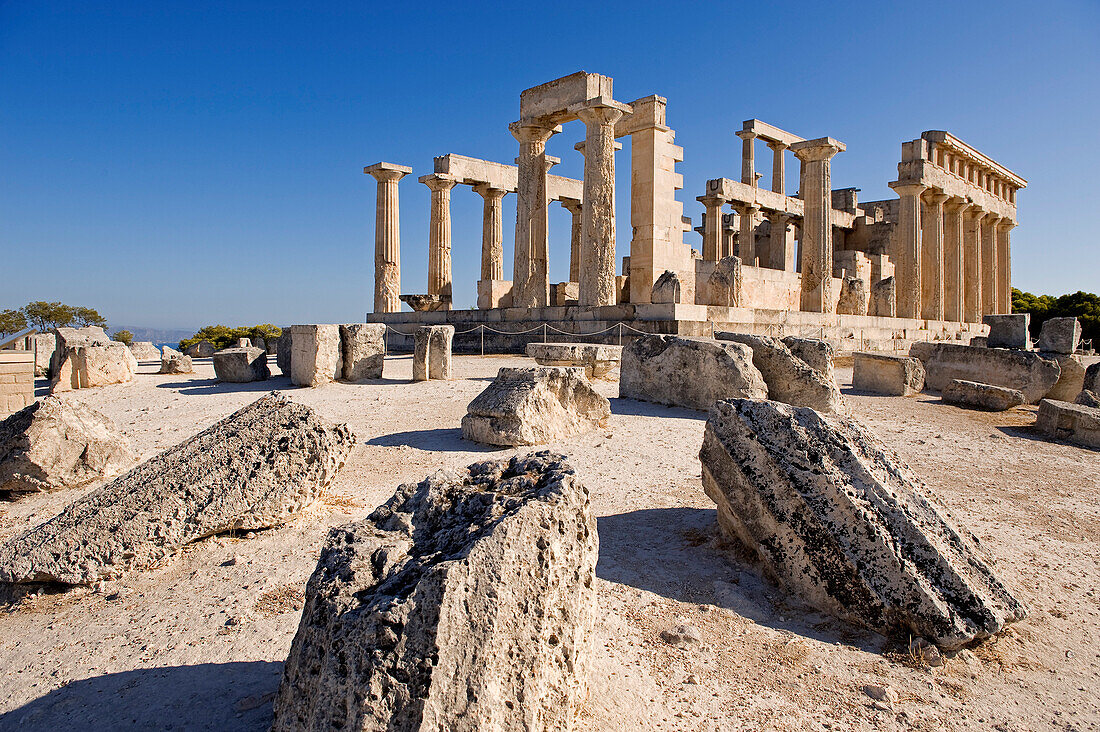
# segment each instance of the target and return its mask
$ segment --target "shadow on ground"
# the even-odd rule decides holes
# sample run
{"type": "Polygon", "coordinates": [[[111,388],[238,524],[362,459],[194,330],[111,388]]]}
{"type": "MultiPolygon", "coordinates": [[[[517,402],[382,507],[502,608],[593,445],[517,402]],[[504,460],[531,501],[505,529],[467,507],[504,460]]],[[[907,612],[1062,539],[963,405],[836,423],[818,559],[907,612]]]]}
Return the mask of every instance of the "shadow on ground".
{"type": "Polygon", "coordinates": [[[224,382],[217,379],[200,379],[178,382],[168,382],[157,384],[157,388],[175,390],[184,395],[208,395],[241,392],[268,392],[276,390],[291,390],[295,388],[290,383],[288,377],[276,376],[266,380],[241,383],[224,382]]]}
{"type": "Polygon", "coordinates": [[[463,452],[493,452],[512,448],[501,447],[496,448],[469,441],[462,439],[461,428],[434,428],[436,429],[413,430],[383,435],[367,440],[364,444],[387,447],[406,446],[427,451],[463,452]]]}
{"type": "Polygon", "coordinates": [[[45,732],[120,730],[176,730],[182,732],[197,732],[201,730],[268,730],[272,721],[272,705],[269,696],[278,689],[283,663],[255,661],[142,669],[103,675],[72,682],[7,713],[0,715],[0,731],[45,732]]]}
{"type": "Polygon", "coordinates": [[[612,414],[621,415],[672,418],[693,419],[705,421],[708,416],[708,412],[668,406],[627,398],[616,397],[609,399],[612,414]]]}

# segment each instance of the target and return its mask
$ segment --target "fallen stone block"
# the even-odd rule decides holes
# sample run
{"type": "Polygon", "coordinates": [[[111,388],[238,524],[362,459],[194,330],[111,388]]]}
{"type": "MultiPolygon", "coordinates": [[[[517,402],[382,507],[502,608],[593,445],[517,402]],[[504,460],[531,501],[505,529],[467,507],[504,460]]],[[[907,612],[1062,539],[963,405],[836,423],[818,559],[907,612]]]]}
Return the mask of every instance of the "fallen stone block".
{"type": "Polygon", "coordinates": [[[307,407],[291,402],[275,391],[67,506],[59,515],[0,546],[0,583],[56,582],[71,585],[89,584],[118,575],[129,566],[146,567],[194,541],[223,532],[257,530],[282,524],[316,498],[343,463],[355,440],[345,425],[331,425],[307,407]]]}
{"type": "Polygon", "coordinates": [[[35,377],[51,378],[50,363],[56,348],[57,340],[55,334],[51,333],[37,333],[33,335],[35,359],[35,377]]]}
{"type": "Polygon", "coordinates": [[[1090,390],[1082,390],[1075,399],[1075,403],[1079,405],[1096,408],[1100,408],[1100,395],[1090,390]]]}
{"type": "Polygon", "coordinates": [[[152,342],[142,341],[135,341],[129,344],[129,347],[134,356],[140,361],[160,360],[161,356],[161,351],[154,346],[152,342]]]}
{"type": "Polygon", "coordinates": [[[420,381],[432,379],[449,380],[453,378],[452,354],[452,345],[455,328],[450,325],[419,326],[414,333],[413,381],[420,381]]]}
{"type": "Polygon", "coordinates": [[[283,376],[291,376],[292,349],[292,333],[290,328],[286,328],[280,337],[277,345],[276,362],[283,376]]]}
{"type": "Polygon", "coordinates": [[[577,343],[529,343],[526,347],[526,354],[542,366],[574,366],[583,367],[588,379],[602,379],[611,375],[620,365],[622,357],[622,347],[614,345],[577,343]]]}
{"type": "Polygon", "coordinates": [[[273,336],[267,338],[265,342],[267,352],[269,356],[277,356],[278,353],[279,343],[281,336],[273,336]]]}
{"type": "Polygon", "coordinates": [[[55,348],[51,356],[50,372],[51,378],[55,378],[67,351],[75,346],[104,346],[115,342],[110,339],[102,328],[97,326],[88,326],[80,328],[64,327],[53,328],[50,333],[54,336],[55,348]]]}
{"type": "Polygon", "coordinates": [[[217,379],[224,382],[237,383],[243,383],[266,380],[270,377],[266,351],[257,348],[247,347],[234,347],[215,352],[213,356],[213,365],[217,379]]]}
{"type": "Polygon", "coordinates": [[[651,302],[657,304],[676,304],[682,302],[682,287],[680,279],[677,273],[671,270],[665,270],[655,282],[651,291],[651,302]]]}
{"type": "Polygon", "coordinates": [[[468,405],[468,413],[462,418],[462,434],[465,439],[486,444],[506,446],[545,444],[549,442],[589,432],[605,425],[610,416],[610,402],[593,389],[581,368],[545,367],[501,368],[493,382],[468,405]]]}
{"type": "Polygon", "coordinates": [[[1087,367],[1085,373],[1082,384],[1082,389],[1100,393],[1100,361],[1087,367]]]}
{"type": "Polygon", "coordinates": [[[740,307],[743,285],[742,262],[740,258],[731,256],[720,259],[717,263],[707,282],[707,287],[710,294],[710,301],[714,306],[735,307],[740,307]]]}
{"type": "Polygon", "coordinates": [[[378,379],[382,378],[386,349],[385,337],[386,325],[381,323],[367,324],[346,324],[340,326],[342,356],[343,380],[354,382],[369,379],[378,379]]]}
{"type": "Polygon", "coordinates": [[[252,347],[259,348],[267,352],[267,344],[265,339],[261,337],[255,337],[250,339],[249,345],[252,347]]]}
{"type": "Polygon", "coordinates": [[[23,493],[81,487],[94,481],[114,476],[131,466],[135,458],[128,441],[110,419],[83,403],[47,396],[0,421],[0,492],[23,493]]]}
{"type": "Polygon", "coordinates": [[[1059,377],[1055,385],[1046,393],[1045,398],[1063,401],[1073,401],[1077,394],[1085,388],[1084,384],[1087,366],[1092,362],[1100,363],[1095,356],[1090,356],[1044,352],[1044,356],[1051,358],[1059,363],[1060,371],[1059,377]]]}
{"type": "Polygon", "coordinates": [[[742,397],[753,399],[767,399],[768,390],[763,377],[753,362],[753,354],[749,347],[739,343],[666,335],[649,335],[636,338],[623,349],[620,378],[620,397],[707,411],[718,399],[742,397]]]}
{"type": "Polygon", "coordinates": [[[965,380],[954,380],[940,392],[942,399],[949,403],[991,411],[1004,411],[1023,404],[1025,400],[1023,393],[1018,390],[965,380]]]}
{"type": "Polygon", "coordinates": [[[870,293],[867,289],[867,284],[861,277],[848,277],[843,280],[836,310],[836,314],[861,315],[868,315],[870,293]]]}
{"type": "Polygon", "coordinates": [[[203,340],[193,344],[186,349],[186,354],[192,358],[210,358],[217,350],[211,342],[203,340]]]}
{"type": "Polygon", "coordinates": [[[855,352],[853,356],[853,389],[879,394],[897,396],[909,396],[918,394],[923,390],[925,382],[925,369],[920,360],[914,357],[872,352],[855,352]]]}
{"type": "Polygon", "coordinates": [[[925,494],[925,487],[912,471],[857,422],[775,402],[740,400],[718,401],[709,417],[700,454],[704,491],[717,504],[719,524],[724,533],[755,552],[771,576],[815,606],[883,633],[922,637],[950,650],[997,633],[1008,623],[1025,618],[1025,609],[991,569],[972,535],[955,527],[925,494]]]}
{"type": "Polygon", "coordinates": [[[983,324],[989,326],[990,330],[987,339],[987,348],[1002,348],[1027,350],[1031,348],[1031,342],[1029,330],[1030,313],[1018,313],[1016,314],[988,315],[983,316],[983,324]]]}
{"type": "Polygon", "coordinates": [[[1063,354],[1072,354],[1076,351],[1080,341],[1082,332],[1080,324],[1076,317],[1056,317],[1043,321],[1037,345],[1040,351],[1063,354]]]}
{"type": "Polygon", "coordinates": [[[417,485],[407,483],[365,520],[331,530],[306,591],[305,606],[274,703],[273,732],[310,730],[567,730],[575,727],[574,718],[586,695],[591,637],[597,605],[594,583],[599,540],[588,494],[562,456],[542,452],[506,460],[478,463],[456,472],[438,471],[417,485]]]}
{"type": "Polygon", "coordinates": [[[1041,432],[1053,438],[1088,447],[1100,448],[1100,408],[1044,398],[1040,403],[1035,427],[1041,432]]]}
{"type": "Polygon", "coordinates": [[[343,371],[339,325],[332,324],[309,324],[307,325],[293,325],[290,330],[292,335],[290,373],[292,383],[299,386],[314,387],[330,383],[339,378],[343,371]]]}
{"type": "Polygon", "coordinates": [[[794,336],[787,336],[782,339],[783,344],[787,346],[795,356],[799,358],[820,374],[828,381],[836,383],[834,365],[835,350],[827,340],[794,336]]]}
{"type": "Polygon", "coordinates": [[[842,409],[841,397],[839,388],[835,381],[829,380],[792,353],[782,341],[774,337],[731,332],[715,332],[715,338],[721,341],[729,341],[741,343],[751,348],[753,365],[760,371],[767,386],[769,399],[799,406],[806,406],[828,413],[835,413],[842,409]]]}
{"type": "Polygon", "coordinates": [[[927,389],[940,392],[956,379],[971,381],[1020,390],[1028,403],[1037,403],[1057,383],[1060,373],[1060,368],[1056,360],[1041,357],[1038,353],[1026,351],[976,347],[935,342],[917,342],[910,347],[910,355],[919,358],[924,365],[926,373],[925,382],[927,389]]]}
{"type": "Polygon", "coordinates": [[[78,345],[66,347],[50,386],[50,393],[60,393],[78,389],[97,387],[128,382],[132,381],[137,367],[137,360],[126,346],[119,342],[109,342],[102,345],[78,345]]]}
{"type": "Polygon", "coordinates": [[[882,317],[896,317],[896,282],[893,276],[881,279],[873,285],[872,284],[868,309],[868,315],[882,317]]]}
{"type": "Polygon", "coordinates": [[[184,374],[193,373],[193,366],[191,357],[183,354],[167,346],[162,349],[161,358],[161,366],[159,372],[161,374],[184,374]]]}

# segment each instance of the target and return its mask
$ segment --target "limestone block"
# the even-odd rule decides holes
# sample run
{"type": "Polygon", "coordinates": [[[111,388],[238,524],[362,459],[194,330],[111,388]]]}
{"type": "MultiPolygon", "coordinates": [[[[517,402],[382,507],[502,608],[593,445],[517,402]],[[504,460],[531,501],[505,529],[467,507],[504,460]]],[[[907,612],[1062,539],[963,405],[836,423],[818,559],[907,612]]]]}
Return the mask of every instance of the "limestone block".
{"type": "Polygon", "coordinates": [[[718,261],[713,272],[708,279],[707,285],[710,305],[725,307],[739,307],[741,303],[743,282],[742,271],[742,263],[739,257],[725,257],[718,261]]]}
{"type": "Polygon", "coordinates": [[[1086,369],[1082,386],[1083,389],[1095,392],[1100,393],[1100,362],[1088,366],[1086,369]]]}
{"type": "Polygon", "coordinates": [[[584,367],[587,379],[602,379],[612,375],[619,366],[622,358],[622,347],[614,345],[582,343],[529,343],[526,347],[526,355],[535,359],[538,364],[545,366],[584,367]]]}
{"type": "Polygon", "coordinates": [[[259,348],[265,351],[265,354],[268,350],[266,340],[261,337],[255,337],[250,339],[250,346],[252,347],[259,348]]]}
{"type": "Polygon", "coordinates": [[[787,336],[782,339],[783,344],[787,346],[795,356],[799,358],[829,381],[835,383],[834,358],[835,350],[829,342],[822,339],[793,336],[787,336]]]}
{"type": "Polygon", "coordinates": [[[278,352],[279,342],[281,336],[277,337],[268,337],[265,341],[266,350],[269,356],[277,356],[278,352]]]}
{"type": "Polygon", "coordinates": [[[285,376],[291,376],[292,346],[292,333],[291,328],[285,328],[278,341],[276,356],[276,362],[281,372],[285,376]]]}
{"type": "Polygon", "coordinates": [[[212,343],[202,340],[193,344],[186,349],[186,355],[195,358],[208,358],[212,357],[216,350],[212,343]]]}
{"type": "Polygon", "coordinates": [[[87,388],[131,382],[137,367],[137,360],[126,346],[119,342],[108,341],[105,345],[78,345],[66,348],[50,387],[50,393],[60,393],[77,389],[87,388]]]}
{"type": "Polygon", "coordinates": [[[680,279],[677,273],[671,270],[665,270],[663,274],[657,279],[653,286],[651,296],[651,302],[660,304],[667,303],[677,304],[682,302],[682,291],[680,279]]]}
{"type": "Polygon", "coordinates": [[[192,541],[233,530],[244,531],[279,526],[317,497],[342,465],[355,440],[346,427],[328,424],[303,405],[292,403],[276,392],[257,400],[195,436],[141,464],[124,475],[72,503],[57,516],[0,546],[0,583],[51,582],[73,585],[88,584],[119,575],[126,567],[147,566],[166,557],[192,541]]]}
{"type": "Polygon", "coordinates": [[[406,484],[365,520],[331,530],[306,589],[305,605],[274,703],[273,732],[308,730],[518,730],[543,731],[575,729],[577,711],[585,699],[596,608],[595,571],[598,549],[597,527],[587,492],[562,456],[541,452],[504,461],[476,463],[460,471],[438,471],[417,485],[406,484]]]}
{"type": "Polygon", "coordinates": [[[707,411],[718,399],[743,397],[764,400],[769,394],[763,376],[753,363],[751,349],[743,344],[706,339],[664,335],[639,336],[623,349],[620,380],[620,397],[707,411]]]}
{"type": "Polygon", "coordinates": [[[616,298],[615,300],[616,304],[624,304],[630,302],[630,292],[629,275],[617,275],[615,278],[616,298]]]}
{"type": "Polygon", "coordinates": [[[557,307],[570,306],[576,306],[579,302],[579,283],[573,282],[564,282],[560,283],[551,284],[550,289],[551,306],[557,307]]]}
{"type": "Polygon", "coordinates": [[[449,380],[453,378],[452,357],[452,344],[455,328],[449,325],[420,326],[414,333],[413,380],[420,381],[432,379],[449,380]]]}
{"type": "Polygon", "coordinates": [[[257,348],[247,347],[235,347],[221,350],[214,353],[213,358],[213,365],[217,379],[224,382],[237,383],[243,383],[266,380],[271,376],[267,363],[266,351],[257,348]]]}
{"type": "Polygon", "coordinates": [[[134,356],[140,361],[161,360],[161,351],[155,347],[152,342],[144,341],[135,341],[128,345],[134,356]]]}
{"type": "Polygon", "coordinates": [[[879,317],[896,317],[896,281],[892,275],[876,282],[871,289],[868,310],[868,315],[879,317]]]}
{"type": "Polygon", "coordinates": [[[1029,329],[1030,313],[1019,313],[1006,315],[985,315],[982,322],[990,328],[987,343],[988,348],[1006,348],[1027,350],[1031,348],[1029,329]]]}
{"type": "Polygon", "coordinates": [[[159,373],[164,374],[182,374],[193,373],[193,366],[191,357],[183,354],[167,346],[164,346],[161,357],[161,365],[159,373]]]}
{"type": "Polygon", "coordinates": [[[379,323],[370,324],[346,324],[340,326],[343,371],[342,378],[347,381],[358,381],[366,379],[382,379],[384,360],[386,353],[386,325],[379,323]]]}
{"type": "Polygon", "coordinates": [[[755,552],[779,583],[821,609],[889,635],[922,637],[951,650],[999,632],[1006,624],[1026,617],[1025,609],[993,571],[974,536],[955,526],[926,494],[926,488],[914,473],[858,422],[776,402],[740,400],[718,401],[707,420],[700,457],[704,490],[717,505],[719,525],[724,533],[755,552]]]}
{"type": "Polygon", "coordinates": [[[1034,352],[993,348],[984,348],[936,342],[918,342],[911,346],[910,355],[919,358],[924,365],[926,373],[925,382],[928,389],[941,393],[952,381],[957,379],[1000,386],[1021,391],[1027,403],[1037,403],[1057,383],[1060,373],[1058,361],[1045,358],[1034,352]]]}
{"type": "Polygon", "coordinates": [[[50,364],[53,354],[56,349],[57,341],[55,334],[51,333],[38,333],[33,336],[35,359],[35,367],[34,372],[36,377],[50,378],[50,364]]]}
{"type": "Polygon", "coordinates": [[[1077,396],[1074,403],[1084,406],[1096,408],[1100,408],[1100,396],[1095,392],[1088,390],[1082,390],[1077,396]]]}
{"type": "Polygon", "coordinates": [[[872,352],[855,352],[853,356],[853,388],[861,391],[894,396],[909,396],[918,394],[923,390],[925,382],[925,370],[921,361],[914,357],[872,352]]]}
{"type": "Polygon", "coordinates": [[[1036,423],[1037,430],[1053,438],[1089,447],[1100,448],[1100,408],[1092,407],[1055,400],[1043,399],[1040,403],[1036,423]]]}
{"type": "Polygon", "coordinates": [[[837,314],[858,315],[867,315],[870,294],[867,290],[866,282],[862,279],[857,277],[847,277],[843,280],[836,310],[837,314]]]}
{"type": "Polygon", "coordinates": [[[1073,401],[1078,393],[1085,388],[1084,384],[1086,371],[1086,358],[1091,359],[1097,358],[1070,354],[1044,352],[1044,356],[1050,357],[1057,361],[1060,367],[1059,379],[1045,396],[1045,398],[1062,401],[1073,401]]]}
{"type": "Polygon", "coordinates": [[[135,458],[128,441],[109,418],[78,401],[47,396],[0,421],[0,490],[14,494],[81,487],[91,482],[116,475],[130,466],[135,458]]]}
{"type": "Polygon", "coordinates": [[[67,351],[76,346],[86,346],[95,345],[102,346],[114,343],[100,326],[87,326],[82,328],[62,327],[52,329],[51,333],[55,338],[55,348],[51,358],[50,374],[52,378],[56,379],[58,371],[67,351]]]}
{"type": "Polygon", "coordinates": [[[610,415],[610,405],[607,399],[593,389],[581,368],[553,367],[531,367],[527,368],[501,368],[493,382],[468,405],[468,413],[462,418],[462,434],[465,439],[486,444],[505,446],[538,445],[586,433],[606,425],[610,415]]]}
{"type": "Polygon", "coordinates": [[[240,348],[250,348],[254,347],[252,341],[248,338],[242,338],[237,339],[236,345],[231,347],[240,348]]]}
{"type": "Polygon", "coordinates": [[[478,309],[507,308],[512,306],[512,296],[513,282],[509,280],[479,280],[477,284],[478,300],[478,309]]]}
{"type": "Polygon", "coordinates": [[[334,324],[291,325],[292,340],[291,344],[292,352],[290,367],[291,382],[297,386],[314,387],[330,383],[341,376],[343,369],[341,356],[340,327],[334,324]]]}
{"type": "Polygon", "coordinates": [[[792,353],[782,341],[773,337],[730,332],[715,332],[715,339],[740,343],[752,348],[752,362],[762,375],[767,387],[768,398],[774,400],[798,406],[806,406],[828,414],[842,410],[841,396],[836,382],[826,378],[792,353]]]}
{"type": "Polygon", "coordinates": [[[987,337],[983,336],[975,336],[970,339],[968,345],[975,347],[988,347],[988,341],[987,337]]]}
{"type": "Polygon", "coordinates": [[[1072,354],[1077,350],[1081,337],[1081,326],[1076,317],[1059,317],[1057,318],[1049,318],[1042,323],[1038,344],[1039,350],[1053,353],[1072,354]]]}
{"type": "Polygon", "coordinates": [[[1004,411],[1020,405],[1024,403],[1024,394],[1018,390],[970,381],[956,379],[941,391],[942,400],[951,403],[991,411],[1004,411]]]}

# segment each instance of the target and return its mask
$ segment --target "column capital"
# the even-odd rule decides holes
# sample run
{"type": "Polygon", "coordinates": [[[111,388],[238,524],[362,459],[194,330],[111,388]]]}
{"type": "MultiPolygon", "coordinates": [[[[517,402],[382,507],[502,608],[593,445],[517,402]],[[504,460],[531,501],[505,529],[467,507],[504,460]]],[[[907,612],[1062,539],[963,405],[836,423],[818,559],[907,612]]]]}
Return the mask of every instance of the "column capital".
{"type": "Polygon", "coordinates": [[[791,146],[786,143],[775,140],[771,140],[766,142],[767,146],[774,152],[781,153],[786,150],[791,146]]]}
{"type": "Polygon", "coordinates": [[[557,199],[561,206],[575,215],[581,212],[582,206],[582,201],[574,198],[562,197],[564,198],[557,199]]]}
{"type": "Polygon", "coordinates": [[[491,200],[501,200],[509,191],[505,189],[495,187],[488,183],[477,183],[472,186],[472,190],[484,198],[491,200]]]}
{"type": "Polygon", "coordinates": [[[607,96],[600,96],[569,108],[571,112],[575,113],[579,119],[587,125],[597,124],[602,125],[612,125],[624,115],[632,112],[632,108],[628,105],[617,101],[607,96]]]}
{"type": "Polygon", "coordinates": [[[966,209],[964,214],[978,220],[979,220],[985,217],[988,213],[980,205],[971,203],[966,209]]]}
{"type": "Polygon", "coordinates": [[[928,189],[925,185],[917,183],[894,181],[887,184],[900,196],[921,196],[928,189]]]}
{"type": "Polygon", "coordinates": [[[744,141],[752,141],[758,136],[756,132],[751,130],[746,130],[742,129],[735,132],[735,135],[742,139],[744,141]]]}
{"type": "Polygon", "coordinates": [[[562,131],[562,125],[555,125],[551,126],[531,120],[520,120],[509,124],[509,130],[520,143],[544,143],[553,135],[562,131]]]}
{"type": "Polygon", "coordinates": [[[936,189],[931,189],[924,196],[927,202],[932,205],[942,205],[952,197],[936,189]]]}
{"type": "Polygon", "coordinates": [[[758,204],[752,203],[735,203],[730,205],[741,215],[747,215],[752,216],[759,212],[761,208],[758,204]]]}
{"type": "Polygon", "coordinates": [[[699,196],[695,199],[707,207],[720,207],[726,203],[726,199],[718,196],[710,195],[705,195],[703,196],[699,196]]]}
{"type": "Polygon", "coordinates": [[[827,160],[837,154],[846,150],[845,144],[829,136],[812,140],[807,140],[793,144],[789,147],[795,155],[804,162],[827,160]]]}
{"type": "Polygon", "coordinates": [[[389,181],[398,181],[405,176],[412,173],[412,168],[391,163],[384,162],[380,162],[363,168],[363,172],[376,178],[378,182],[389,181]]]}
{"type": "Polygon", "coordinates": [[[998,228],[1008,231],[1016,227],[1017,223],[1016,221],[1007,217],[1001,217],[997,224],[998,228]]]}
{"type": "Polygon", "coordinates": [[[961,212],[964,209],[970,204],[969,200],[963,197],[951,196],[944,204],[945,210],[951,213],[961,212]]]}
{"type": "Polygon", "coordinates": [[[429,175],[421,176],[418,180],[430,188],[433,192],[442,191],[449,191],[458,183],[458,179],[454,176],[447,174],[435,173],[429,175]]]}

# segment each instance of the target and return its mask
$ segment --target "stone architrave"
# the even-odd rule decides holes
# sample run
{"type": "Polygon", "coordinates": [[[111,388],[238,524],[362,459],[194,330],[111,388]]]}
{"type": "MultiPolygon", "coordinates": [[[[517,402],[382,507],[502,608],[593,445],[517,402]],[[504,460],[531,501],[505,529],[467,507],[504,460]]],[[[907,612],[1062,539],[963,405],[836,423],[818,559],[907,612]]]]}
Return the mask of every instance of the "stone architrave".
{"type": "Polygon", "coordinates": [[[291,382],[297,386],[312,387],[321,386],[340,378],[343,372],[340,336],[340,326],[336,324],[307,324],[291,326],[292,347],[290,369],[291,382]]]}
{"type": "Polygon", "coordinates": [[[271,376],[267,363],[267,355],[265,350],[251,347],[235,347],[219,350],[213,356],[213,364],[216,376],[219,381],[231,383],[245,383],[266,380],[271,376]]]}
{"type": "Polygon", "coordinates": [[[914,319],[919,319],[922,315],[921,299],[922,293],[921,274],[922,254],[921,197],[926,190],[925,186],[918,184],[898,184],[890,183],[891,187],[898,193],[900,200],[895,245],[891,257],[895,265],[896,295],[896,317],[914,319]]]}
{"type": "Polygon", "coordinates": [[[400,312],[400,238],[398,182],[413,171],[410,167],[381,162],[364,168],[364,173],[373,176],[377,181],[375,236],[375,278],[374,313],[400,312]]]}
{"type": "Polygon", "coordinates": [[[548,206],[547,173],[554,160],[545,156],[546,140],[561,130],[561,126],[548,126],[520,121],[513,123],[508,127],[521,145],[517,159],[517,220],[514,244],[512,307],[547,307],[549,296],[548,249],[548,206]]]}
{"type": "Polygon", "coordinates": [[[450,194],[457,182],[454,176],[436,173],[419,178],[431,191],[431,200],[428,245],[428,296],[438,296],[443,303],[442,309],[450,309],[452,298],[452,275],[450,194]]]}
{"type": "Polygon", "coordinates": [[[503,280],[503,239],[502,200],[508,191],[486,184],[478,184],[473,187],[474,191],[483,198],[483,222],[481,264],[481,281],[503,280]]]}
{"type": "Polygon", "coordinates": [[[822,313],[830,311],[831,306],[830,289],[832,285],[832,223],[831,219],[832,203],[830,161],[833,156],[846,149],[844,144],[834,139],[827,137],[795,143],[790,148],[802,163],[801,181],[804,206],[802,244],[801,290],[800,307],[802,311],[822,313]]]}
{"type": "Polygon", "coordinates": [[[658,279],[654,284],[651,294],[651,302],[655,304],[674,304],[682,302],[682,289],[680,279],[677,273],[667,269],[658,279]]]}
{"type": "Polygon", "coordinates": [[[1079,322],[1076,317],[1057,317],[1047,319],[1043,321],[1037,345],[1040,351],[1064,354],[1071,354],[1076,351],[1081,337],[1082,330],[1079,322]]]}
{"type": "Polygon", "coordinates": [[[450,325],[435,325],[433,326],[420,326],[414,333],[413,381],[437,380],[449,380],[453,378],[452,354],[452,345],[455,328],[450,325]]]}
{"type": "Polygon", "coordinates": [[[354,382],[369,379],[382,379],[386,347],[385,339],[386,325],[382,323],[357,323],[339,325],[341,345],[342,380],[354,382]]]}
{"type": "Polygon", "coordinates": [[[579,273],[580,294],[579,303],[581,307],[594,307],[614,305],[618,302],[615,279],[615,124],[631,107],[608,98],[602,97],[587,103],[575,112],[586,127],[581,252],[581,265],[579,273]]]}

